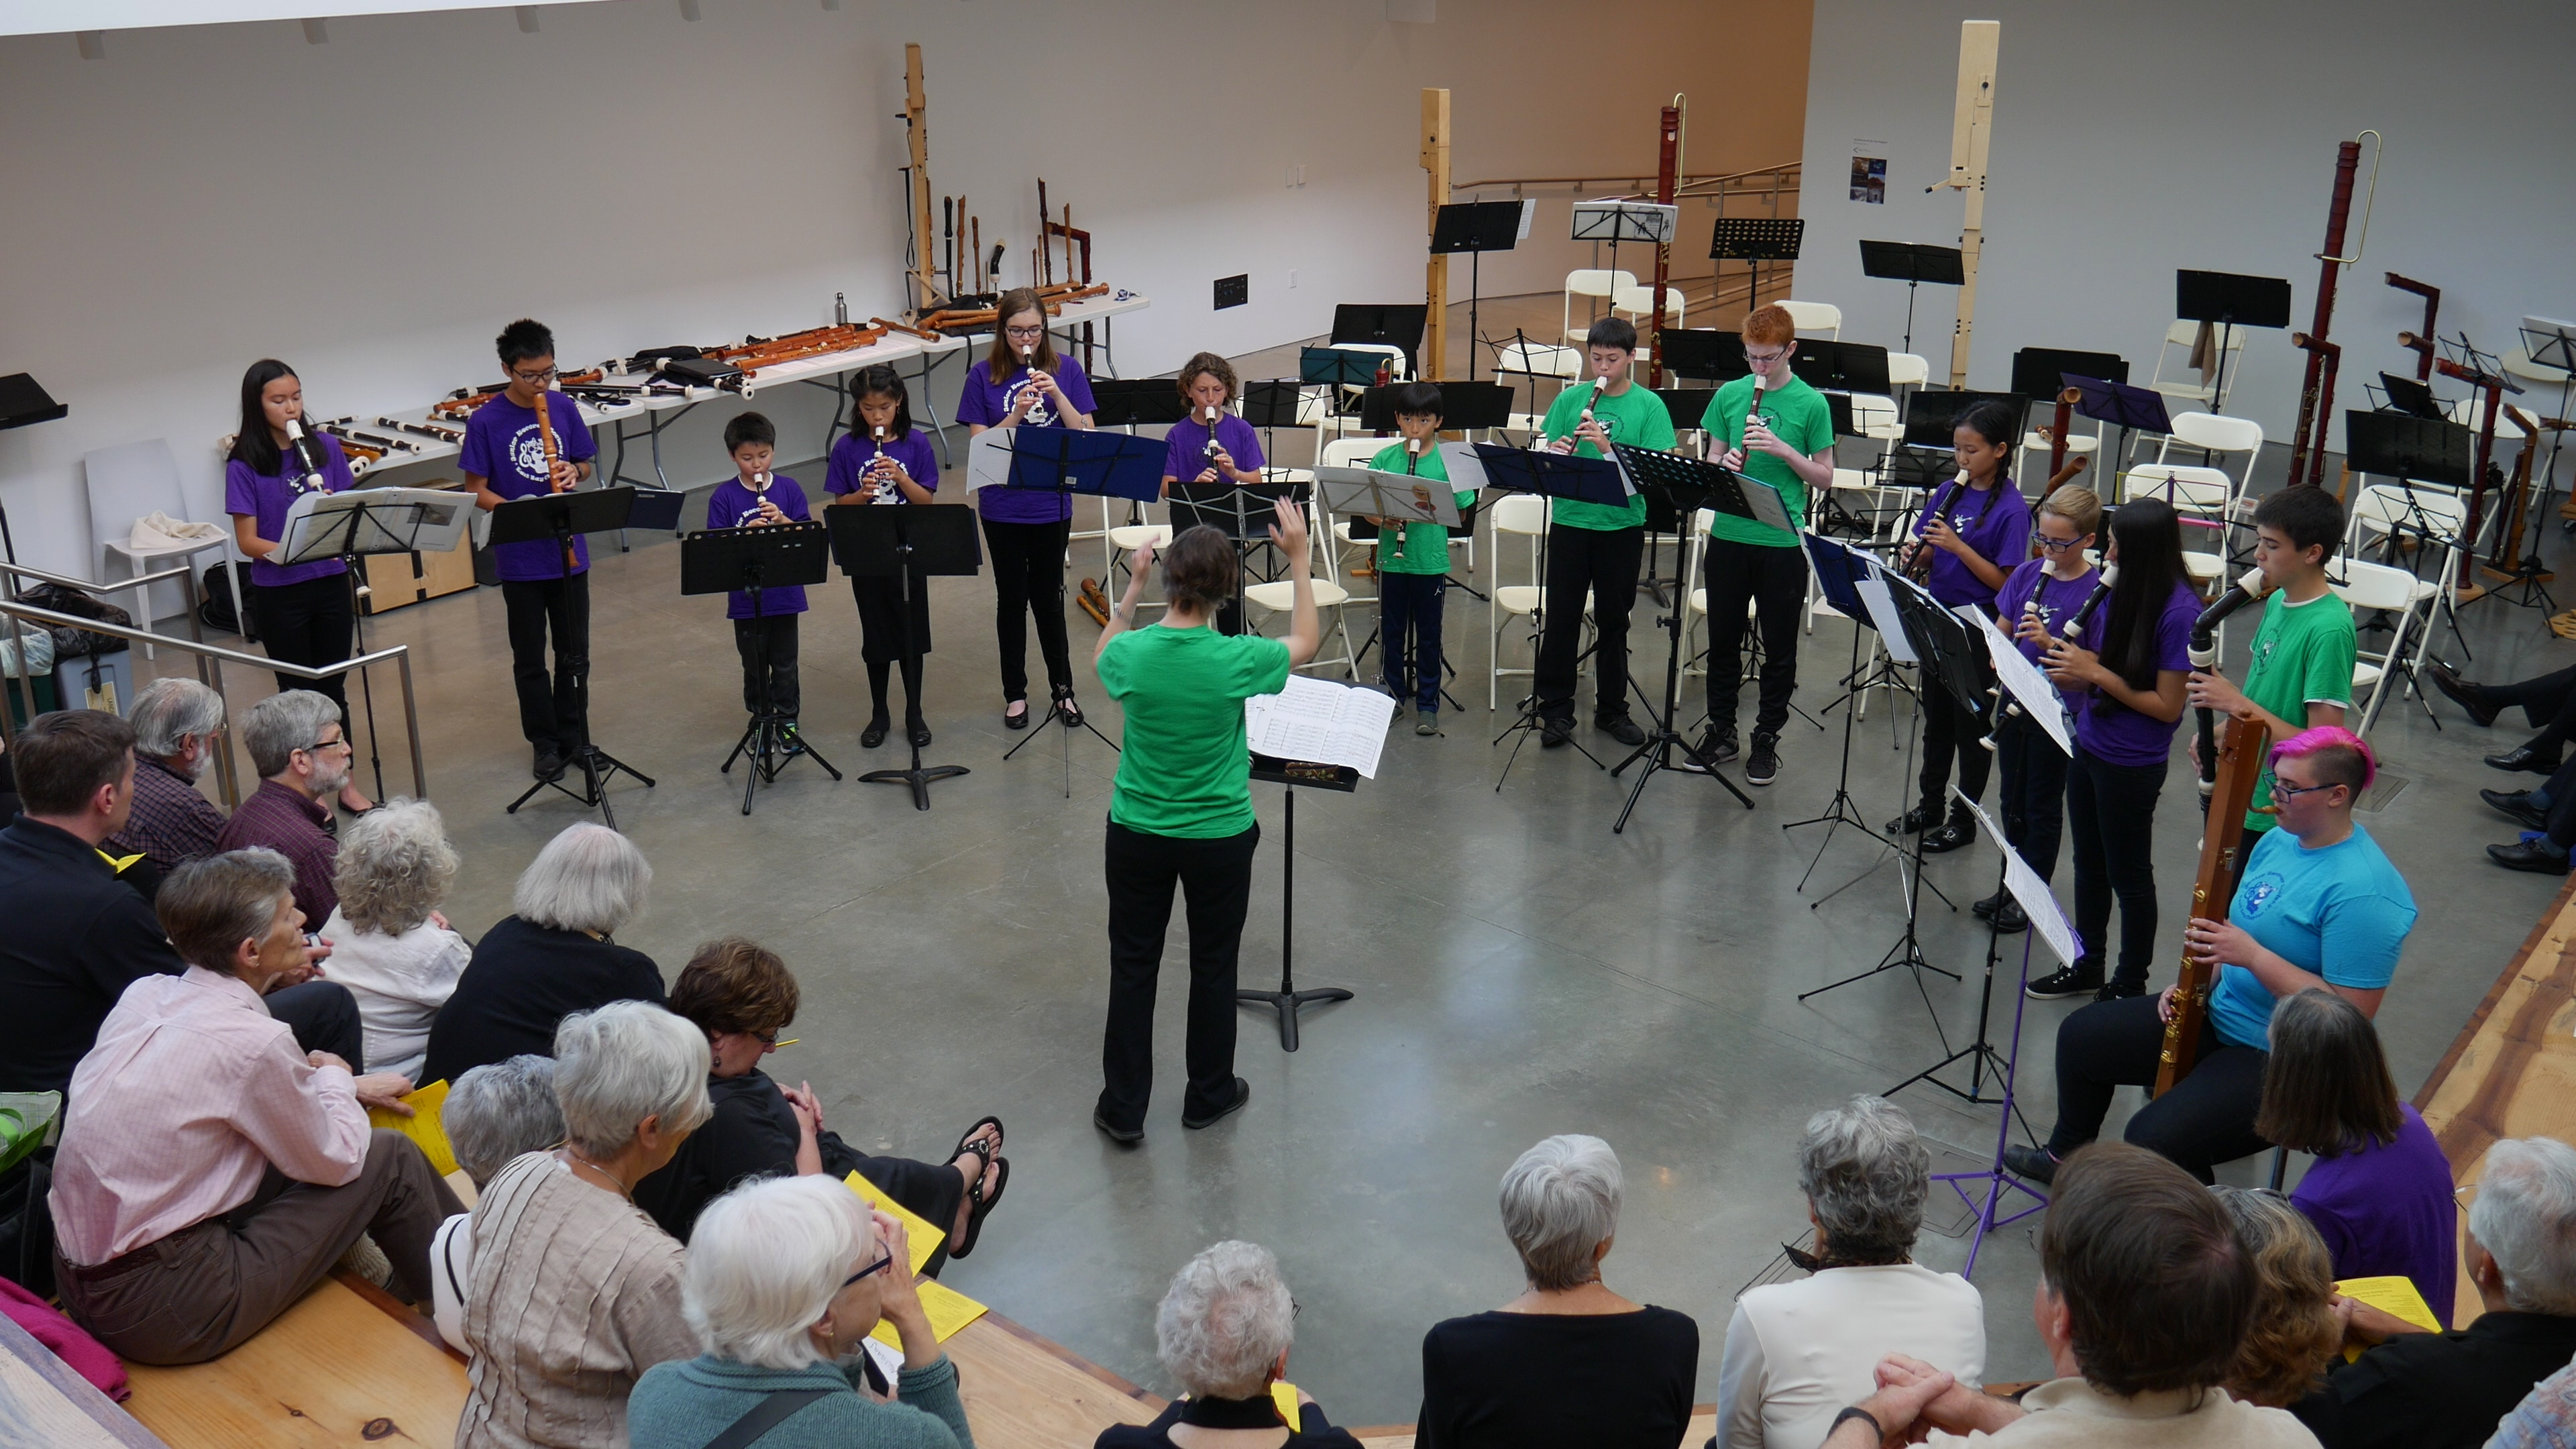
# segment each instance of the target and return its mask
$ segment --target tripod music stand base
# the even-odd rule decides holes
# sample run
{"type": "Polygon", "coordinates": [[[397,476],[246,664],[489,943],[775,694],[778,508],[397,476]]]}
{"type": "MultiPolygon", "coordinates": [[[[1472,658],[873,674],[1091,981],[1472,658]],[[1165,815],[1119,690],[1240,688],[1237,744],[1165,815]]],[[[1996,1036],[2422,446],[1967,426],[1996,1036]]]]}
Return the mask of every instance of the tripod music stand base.
{"type": "Polygon", "coordinates": [[[563,776],[536,782],[506,808],[505,813],[513,814],[541,791],[551,787],[585,807],[600,809],[608,827],[615,829],[613,809],[605,793],[605,786],[617,773],[622,772],[640,781],[647,788],[655,788],[656,781],[596,746],[585,746],[567,765],[566,776],[576,767],[583,775],[583,787],[579,791],[565,784],[563,776]]]}
{"type": "Polygon", "coordinates": [[[1293,1053],[1299,1049],[1298,1009],[1310,1003],[1355,1000],[1355,992],[1342,988],[1294,989],[1292,983],[1284,981],[1277,992],[1238,988],[1235,994],[1239,1004],[1259,1004],[1269,1006],[1277,1012],[1283,1050],[1293,1053]]]}
{"type": "Polygon", "coordinates": [[[837,782],[843,779],[842,773],[810,745],[801,740],[792,750],[781,742],[783,719],[765,715],[753,720],[720,767],[720,774],[728,774],[735,761],[748,757],[751,766],[746,782],[742,811],[746,816],[751,813],[755,790],[761,784],[774,784],[788,764],[799,755],[810,758],[837,782]]]}
{"type": "Polygon", "coordinates": [[[916,764],[910,769],[872,771],[858,777],[861,783],[883,783],[907,785],[911,789],[917,811],[927,811],[931,808],[928,787],[930,782],[970,774],[969,768],[960,766],[939,766],[925,768],[919,765],[916,757],[916,764]]]}

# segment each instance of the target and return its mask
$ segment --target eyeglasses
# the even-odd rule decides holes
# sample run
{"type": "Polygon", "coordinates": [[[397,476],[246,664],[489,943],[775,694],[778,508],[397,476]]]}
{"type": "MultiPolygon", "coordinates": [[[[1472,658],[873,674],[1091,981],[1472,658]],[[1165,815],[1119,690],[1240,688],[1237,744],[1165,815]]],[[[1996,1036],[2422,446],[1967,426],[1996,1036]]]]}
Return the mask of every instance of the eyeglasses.
{"type": "Polygon", "coordinates": [[[344,738],[327,741],[318,741],[300,747],[305,753],[318,754],[323,751],[333,749],[352,750],[353,746],[351,741],[344,738]]]}
{"type": "Polygon", "coordinates": [[[1775,364],[1788,355],[1787,349],[1758,354],[1746,348],[1742,354],[1746,362],[1758,368],[1767,368],[1775,364]]]}
{"type": "Polygon", "coordinates": [[[752,1032],[747,1034],[767,1048],[773,1049],[782,1046],[796,1044],[799,1039],[780,1040],[777,1030],[766,1032],[752,1032]]]}
{"type": "Polygon", "coordinates": [[[1042,325],[1031,327],[1006,326],[1006,336],[1017,339],[1036,339],[1044,336],[1047,329],[1042,325]]]}
{"type": "Polygon", "coordinates": [[[2083,541],[2081,537],[2066,539],[2054,539],[2034,530],[2032,540],[2036,546],[2050,553],[2057,553],[2079,546],[2083,541]]]}
{"type": "Polygon", "coordinates": [[[2294,799],[2305,794],[2333,788],[2341,782],[2332,782],[2303,787],[2294,787],[2280,783],[2276,777],[2272,792],[2276,802],[2294,799]]]}
{"type": "Polygon", "coordinates": [[[893,1260],[890,1252],[873,1264],[848,1277],[840,1287],[844,1289],[890,1267],[893,1260]]]}
{"type": "Polygon", "coordinates": [[[551,367],[542,370],[536,371],[513,369],[512,376],[519,381],[530,383],[550,383],[559,377],[559,369],[551,367]]]}

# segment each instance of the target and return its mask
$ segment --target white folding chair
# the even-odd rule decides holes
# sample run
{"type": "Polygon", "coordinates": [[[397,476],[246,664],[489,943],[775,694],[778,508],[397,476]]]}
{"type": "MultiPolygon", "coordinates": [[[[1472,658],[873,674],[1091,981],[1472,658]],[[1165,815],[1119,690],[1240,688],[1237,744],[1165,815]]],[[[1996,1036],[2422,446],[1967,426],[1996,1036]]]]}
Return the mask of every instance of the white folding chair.
{"type": "MultiPolygon", "coordinates": [[[[1612,310],[1643,328],[1651,323],[1655,304],[1655,290],[1651,284],[1618,288],[1612,295],[1612,310]]],[[[1675,329],[1683,328],[1684,295],[1680,288],[1667,286],[1664,290],[1665,310],[1665,327],[1675,329]]]]}
{"type": "Polygon", "coordinates": [[[2357,702],[2366,688],[2370,698],[2352,732],[2365,739],[2387,696],[2392,677],[2401,676],[2400,694],[2413,685],[2412,666],[2405,656],[2424,596],[2417,588],[2418,580],[2406,570],[2352,558],[2338,558],[2329,569],[2329,587],[2356,611],[2386,612],[2395,616],[2394,631],[2384,651],[2357,650],[2351,686],[2357,702]]]}
{"type": "Polygon", "coordinates": [[[1540,572],[1540,547],[1548,526],[1548,505],[1545,499],[1531,494],[1509,493],[1494,500],[1484,511],[1491,534],[1491,552],[1497,561],[1496,586],[1492,591],[1489,660],[1489,713],[1499,707],[1498,681],[1502,676],[1534,676],[1534,668],[1504,668],[1500,663],[1500,642],[1505,628],[1514,620],[1534,615],[1542,605],[1544,581],[1540,572]],[[1528,540],[1529,584],[1499,582],[1506,577],[1505,538],[1520,537],[1528,540]]]}
{"type": "Polygon", "coordinates": [[[2464,545],[2467,501],[2455,491],[2430,485],[2373,483],[2364,480],[2353,496],[2340,557],[2362,558],[2376,541],[2393,532],[2422,540],[2414,571],[2416,597],[2426,608],[2425,622],[2411,667],[2419,667],[2428,656],[2432,638],[2454,618],[2456,596],[2448,582],[2457,576],[2464,545]],[[2434,563],[2429,572],[2424,568],[2429,558],[2434,563]]]}
{"type": "MultiPolygon", "coordinates": [[[[227,572],[242,633],[249,633],[240,578],[248,565],[237,555],[230,518],[223,520],[217,538],[171,548],[136,550],[129,543],[135,522],[156,511],[185,520],[189,510],[175,461],[166,440],[153,439],[90,451],[83,455],[86,501],[93,545],[88,573],[105,584],[150,573],[175,560],[192,560],[210,551],[233,563],[227,572]]],[[[148,630],[160,615],[171,610],[163,602],[179,592],[165,584],[131,591],[137,623],[148,630]]],[[[147,644],[144,657],[155,658],[155,651],[147,644]]],[[[184,608],[183,593],[176,607],[184,608]]]]}
{"type": "Polygon", "coordinates": [[[2218,548],[2203,550],[2189,547],[2187,534],[2183,560],[2195,585],[2203,588],[2226,572],[2225,533],[2235,495],[2235,483],[2217,468],[2159,463],[2138,466],[2127,475],[2121,492],[2122,502],[2155,496],[2171,505],[2187,528],[2201,528],[2212,534],[2218,548]]]}
{"type": "Polygon", "coordinates": [[[2183,379],[2198,376],[2188,364],[2204,323],[2178,318],[2169,324],[2158,354],[2156,368],[2147,387],[2169,398],[2204,404],[2213,408],[2222,407],[2227,397],[2221,388],[2231,390],[2242,374],[2242,354],[2250,332],[2245,327],[2226,328],[2210,323],[2213,347],[2223,347],[2224,368],[2208,385],[2183,379]],[[2167,366],[2173,367],[2174,377],[2167,379],[2167,366]]]}
{"type": "MultiPolygon", "coordinates": [[[[1332,549],[1318,541],[1328,536],[1312,498],[1307,503],[1310,569],[1320,557],[1323,573],[1309,581],[1319,615],[1328,608],[1333,614],[1332,627],[1340,637],[1343,653],[1337,658],[1329,658],[1320,653],[1301,669],[1318,669],[1338,664],[1347,677],[1356,677],[1356,661],[1344,611],[1351,598],[1336,576],[1332,549]]],[[[1293,612],[1293,582],[1287,579],[1248,584],[1242,591],[1245,603],[1269,614],[1293,612]]]]}
{"type": "Polygon", "coordinates": [[[1590,323],[1599,310],[1593,303],[1609,303],[1622,288],[1633,289],[1638,288],[1638,279],[1633,273],[1623,269],[1575,269],[1566,274],[1561,323],[1563,340],[1579,347],[1586,340],[1590,323]],[[1579,327],[1571,321],[1572,302],[1578,295],[1587,299],[1587,322],[1579,327]]]}
{"type": "Polygon", "coordinates": [[[1840,308],[1833,304],[1784,299],[1778,304],[1789,312],[1795,329],[1802,334],[1821,333],[1830,339],[1838,339],[1842,316],[1840,308]]]}

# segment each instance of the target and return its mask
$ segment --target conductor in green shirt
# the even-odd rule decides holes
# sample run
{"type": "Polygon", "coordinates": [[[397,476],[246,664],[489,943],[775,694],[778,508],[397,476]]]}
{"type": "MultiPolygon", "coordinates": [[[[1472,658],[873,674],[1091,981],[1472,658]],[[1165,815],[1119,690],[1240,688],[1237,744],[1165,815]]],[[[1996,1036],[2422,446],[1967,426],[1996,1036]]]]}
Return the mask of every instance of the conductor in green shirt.
{"type": "Polygon", "coordinates": [[[1238,950],[1259,834],[1252,804],[1244,700],[1284,690],[1291,669],[1313,659],[1322,638],[1311,582],[1309,533],[1302,512],[1282,499],[1269,538],[1287,559],[1293,602],[1287,638],[1222,634],[1209,626],[1216,608],[1233,595],[1238,561],[1232,542],[1205,524],[1180,532],[1163,556],[1167,611],[1153,628],[1135,628],[1134,617],[1156,554],[1150,541],[1134,551],[1130,581],[1094,652],[1103,690],[1125,711],[1124,740],[1114,782],[1104,851],[1111,975],[1103,1051],[1104,1086],[1095,1109],[1095,1127],[1123,1146],[1141,1142],[1152,1082],[1153,1013],[1158,976],[1176,883],[1185,897],[1190,943],[1182,1126],[1204,1128],[1244,1106],[1250,1085],[1233,1073],[1238,950]]]}
{"type": "MultiPolygon", "coordinates": [[[[1621,505],[1557,499],[1552,506],[1543,604],[1545,620],[1533,678],[1544,747],[1556,747],[1571,742],[1585,594],[1590,591],[1596,637],[1594,723],[1623,746],[1639,745],[1645,736],[1628,715],[1627,631],[1642,562],[1646,499],[1633,494],[1621,505]]],[[[1593,322],[1586,339],[1589,386],[1568,387],[1558,394],[1539,429],[1546,448],[1583,457],[1608,457],[1613,443],[1667,451],[1676,445],[1675,429],[1661,399],[1628,377],[1637,341],[1634,325],[1612,315],[1593,322]]]]}

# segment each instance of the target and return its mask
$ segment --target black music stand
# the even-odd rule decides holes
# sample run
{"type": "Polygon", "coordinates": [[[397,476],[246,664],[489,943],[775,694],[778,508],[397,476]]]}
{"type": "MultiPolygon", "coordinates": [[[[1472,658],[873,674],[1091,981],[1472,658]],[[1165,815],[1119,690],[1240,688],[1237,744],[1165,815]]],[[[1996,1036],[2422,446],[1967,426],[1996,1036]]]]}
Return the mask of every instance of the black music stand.
{"type": "Polygon", "coordinates": [[[2218,365],[2211,391],[2210,410],[2214,414],[2223,410],[2227,357],[2234,327],[2287,328],[2290,324],[2292,288],[2288,279],[2202,271],[2177,270],[2177,319],[2219,324],[2221,331],[2218,365]]]}
{"type": "Polygon", "coordinates": [[[1127,379],[1123,378],[1092,378],[1092,390],[1095,402],[1093,418],[1095,428],[1118,428],[1177,423],[1187,417],[1190,405],[1170,378],[1127,379]]]}
{"type": "Polygon", "coordinates": [[[2429,385],[2421,381],[2382,371],[2379,375],[2378,389],[2385,401],[2382,410],[2424,419],[2443,420],[2447,416],[2429,385]]]}
{"type": "Polygon", "coordinates": [[[1763,261],[1796,261],[1801,253],[1804,218],[1720,218],[1714,220],[1710,258],[1715,261],[1740,260],[1747,262],[1751,273],[1747,306],[1759,305],[1759,263],[1763,261]]]}
{"type": "Polygon", "coordinates": [[[1266,469],[1279,467],[1275,454],[1275,428],[1298,426],[1302,387],[1296,379],[1272,379],[1243,382],[1241,415],[1247,424],[1262,431],[1266,469]]]}
{"type": "MultiPolygon", "coordinates": [[[[2425,509],[2413,486],[2418,482],[2466,492],[2473,473],[2474,432],[2467,426],[2437,415],[2429,418],[2401,412],[2346,410],[2346,463],[2352,472],[2390,479],[2405,497],[2408,517],[2390,519],[2381,561],[2396,566],[2403,534],[2410,532],[2426,544],[2451,542],[2454,534],[2425,509]]],[[[2543,599],[2550,597],[2535,578],[2523,581],[2543,599]]],[[[2467,650],[2454,613],[2451,624],[2465,654],[2467,650]]],[[[2418,562],[2432,552],[2429,548],[2418,552],[2418,562]]]]}
{"type": "Polygon", "coordinates": [[[1426,332],[1429,308],[1425,302],[1395,304],[1337,304],[1327,344],[1364,343],[1398,347],[1404,352],[1410,373],[1421,376],[1418,353],[1426,332]]]}
{"type": "Polygon", "coordinates": [[[1658,350],[1666,369],[1679,377],[1718,384],[1751,374],[1751,366],[1743,359],[1740,333],[1724,330],[1666,328],[1658,338],[1658,350]]]}
{"type": "Polygon", "coordinates": [[[1925,282],[1941,285],[1964,286],[1965,280],[1963,249],[1931,244],[1862,240],[1858,242],[1863,276],[1908,282],[1909,291],[1903,350],[1911,354],[1911,330],[1918,284],[1925,282]]]}
{"type": "Polygon", "coordinates": [[[1889,397],[1893,392],[1887,348],[1873,344],[1804,338],[1795,343],[1791,358],[1792,374],[1823,392],[1889,397]]]}
{"type": "Polygon", "coordinates": [[[2103,461],[2105,483],[2113,482],[2126,457],[2134,432],[2169,435],[2172,425],[2163,394],[2118,380],[2068,372],[2060,374],[2060,382],[2079,391],[2075,413],[2120,430],[2120,448],[2103,461]]]}
{"type": "MultiPolygon", "coordinates": [[[[1470,432],[1508,428],[1513,399],[1512,389],[1508,384],[1448,380],[1436,384],[1442,395],[1442,431],[1447,432],[1470,432]]],[[[1402,385],[1394,384],[1371,388],[1361,396],[1360,427],[1363,432],[1387,434],[1397,432],[1395,398],[1402,385]]]]}
{"type": "MultiPolygon", "coordinates": [[[[828,540],[825,525],[817,520],[785,524],[698,531],[683,536],[680,550],[681,594],[690,596],[748,591],[756,621],[765,588],[820,585],[828,579],[828,540]]],[[[786,719],[776,708],[770,693],[769,661],[765,635],[755,635],[757,711],[719,770],[726,774],[737,759],[749,758],[741,813],[750,815],[757,787],[774,783],[789,761],[800,754],[810,757],[837,782],[843,774],[801,738],[789,739],[785,733],[786,719]]]]}
{"type": "MultiPolygon", "coordinates": [[[[906,504],[899,506],[849,506],[826,509],[833,554],[846,576],[902,580],[903,673],[918,678],[921,644],[914,625],[923,579],[929,576],[970,576],[980,571],[981,551],[974,509],[968,505],[906,504]]],[[[918,811],[930,810],[929,782],[969,774],[968,767],[950,765],[923,767],[918,736],[906,730],[911,746],[910,768],[871,771],[859,776],[862,783],[887,783],[908,786],[918,811]]],[[[1023,429],[1019,432],[1063,432],[1067,429],[1023,429]]]]}
{"type": "Polygon", "coordinates": [[[1238,1004],[1262,1004],[1276,1011],[1283,1050],[1293,1053],[1299,1049],[1298,1010],[1306,1004],[1351,1000],[1356,993],[1342,987],[1296,989],[1293,980],[1293,904],[1294,802],[1298,786],[1355,794],[1359,773],[1352,767],[1305,761],[1289,761],[1255,753],[1252,757],[1251,779],[1280,785],[1284,788],[1281,980],[1277,991],[1238,988],[1235,993],[1238,1004]]]}
{"type": "Polygon", "coordinates": [[[2010,390],[2039,405],[2052,405],[2069,383],[2065,374],[2126,384],[2130,375],[2127,361],[2117,354],[2044,347],[2025,347],[2012,354],[2010,390]]]}
{"type": "Polygon", "coordinates": [[[1474,381],[1475,342],[1478,337],[1481,255],[1487,251],[1506,252],[1514,249],[1526,209],[1522,201],[1494,201],[1442,204],[1436,211],[1428,250],[1435,255],[1466,253],[1471,256],[1470,345],[1467,355],[1468,381],[1474,381]]]}
{"type": "MultiPolygon", "coordinates": [[[[1622,506],[1631,495],[1619,465],[1610,459],[1586,458],[1545,449],[1529,450],[1477,443],[1455,452],[1445,452],[1453,487],[1489,487],[1498,491],[1527,493],[1545,498],[1622,506]],[[1475,477],[1461,481],[1460,460],[1472,458],[1475,477]]],[[[1494,787],[1499,793],[1528,734],[1541,728],[1536,682],[1536,651],[1545,636],[1548,532],[1539,534],[1540,604],[1532,613],[1534,655],[1531,691],[1513,722],[1489,743],[1494,747],[1519,734],[1494,787]]],[[[1600,768],[1606,765],[1569,732],[1567,742],[1600,768]]]]}
{"type": "Polygon", "coordinates": [[[1953,454],[1958,417],[1972,406],[1991,401],[2008,408],[2014,417],[2011,435],[2017,441],[2024,433],[2029,400],[2018,393],[1924,388],[1907,395],[1902,448],[1915,460],[1921,472],[1917,482],[1930,487],[1945,475],[1939,465],[1928,458],[1949,459],[1953,454]]]}
{"type": "MultiPolygon", "coordinates": [[[[638,489],[632,486],[621,486],[535,495],[505,502],[492,509],[488,545],[546,541],[557,543],[569,561],[575,536],[616,531],[629,525],[638,489]]],[[[599,747],[589,737],[588,662],[576,673],[575,688],[582,701],[583,736],[570,763],[580,767],[585,787],[577,792],[562,783],[562,777],[538,781],[505,808],[513,814],[542,789],[553,788],[588,808],[599,808],[608,827],[615,829],[613,809],[605,794],[605,786],[620,771],[653,788],[657,782],[599,747]]]]}
{"type": "MultiPolygon", "coordinates": [[[[1861,582],[1875,577],[1878,566],[1870,556],[1809,530],[1800,538],[1818,578],[1820,595],[1854,623],[1851,662],[1845,679],[1857,691],[1862,671],[1860,643],[1863,632],[1872,627],[1872,616],[1857,587],[1861,582]]],[[[1863,819],[1848,789],[1851,755],[1857,709],[1845,708],[1846,719],[1836,791],[1821,815],[1783,825],[1784,832],[1819,823],[1829,826],[1823,841],[1798,885],[1801,890],[1832,841],[1834,831],[1848,824],[1885,846],[1891,843],[1863,819]]]]}
{"type": "MultiPolygon", "coordinates": [[[[1614,443],[1615,454],[1643,495],[1661,499],[1686,526],[1702,507],[1778,527],[1794,528],[1776,491],[1761,482],[1711,463],[1676,454],[1614,443]]],[[[1678,729],[1684,591],[1677,588],[1674,600],[1656,621],[1668,635],[1668,669],[1660,712],[1652,699],[1643,700],[1653,724],[1645,740],[1609,772],[1615,780],[1631,763],[1645,762],[1612,829],[1619,835],[1656,772],[1681,768],[1670,759],[1677,747],[1698,767],[1687,771],[1718,782],[1748,810],[1754,809],[1752,799],[1697,752],[1678,729]]]]}

